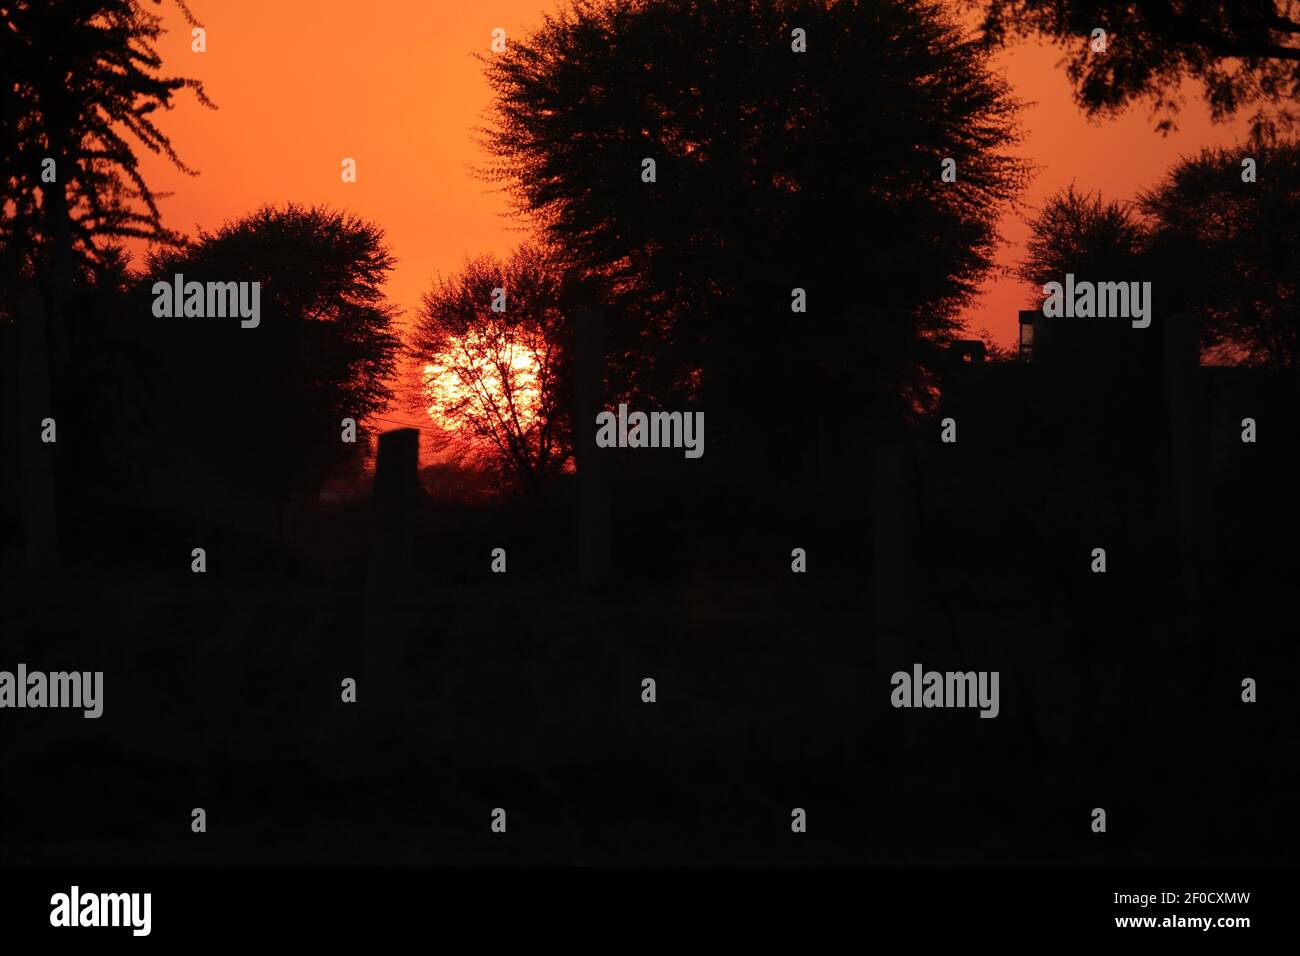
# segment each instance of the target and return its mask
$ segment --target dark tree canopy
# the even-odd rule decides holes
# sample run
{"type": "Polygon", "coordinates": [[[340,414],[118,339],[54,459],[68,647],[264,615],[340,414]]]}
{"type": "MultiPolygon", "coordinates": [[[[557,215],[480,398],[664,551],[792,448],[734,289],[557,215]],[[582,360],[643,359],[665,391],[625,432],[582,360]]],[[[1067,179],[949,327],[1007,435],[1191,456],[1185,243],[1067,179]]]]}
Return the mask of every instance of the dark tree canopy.
{"type": "Polygon", "coordinates": [[[278,499],[315,487],[339,468],[356,464],[366,448],[364,419],[387,408],[400,342],[392,327],[399,311],[385,300],[382,287],[394,263],[378,227],[343,213],[291,204],[283,208],[266,207],[213,233],[202,233],[184,248],[153,255],[140,294],[152,296],[151,285],[182,273],[185,282],[260,282],[260,325],[245,329],[238,318],[153,317],[149,301],[136,302],[135,313],[151,325],[172,376],[159,403],[176,424],[175,440],[205,472],[226,475],[239,487],[255,488],[278,499]],[[354,418],[360,432],[357,444],[341,442],[341,420],[354,418]]]}
{"type": "MultiPolygon", "coordinates": [[[[1083,194],[1071,186],[1049,197],[1030,224],[1030,235],[1026,243],[1025,255],[1016,273],[1021,279],[1037,287],[1052,281],[1061,281],[1068,272],[1081,281],[1130,281],[1140,277],[1146,241],[1145,226],[1132,204],[1103,200],[1099,194],[1083,194]]],[[[1040,294],[1035,292],[1035,305],[1040,299],[1040,294]]]]}
{"type": "Polygon", "coordinates": [[[1182,298],[1201,320],[1204,346],[1212,357],[1229,362],[1293,369],[1300,366],[1300,144],[1291,141],[1252,148],[1206,150],[1177,164],[1161,184],[1141,197],[1142,210],[1150,217],[1155,248],[1178,283],[1182,298]],[[1243,156],[1255,160],[1254,182],[1243,181],[1243,156]]]}
{"type": "MultiPolygon", "coordinates": [[[[60,403],[76,295],[97,281],[92,274],[116,254],[105,251],[121,238],[138,237],[167,243],[175,239],[161,224],[155,197],[139,170],[137,147],[163,154],[183,169],[165,133],[154,123],[157,110],[170,108],[178,90],[190,86],[206,104],[201,87],[194,81],[163,76],[154,44],[161,33],[160,18],[140,0],[6,0],[0,4],[0,181],[4,189],[0,212],[0,323],[13,333],[21,391],[18,415],[64,413],[60,403]]],[[[27,446],[5,456],[20,463],[26,561],[34,569],[57,565],[55,457],[48,450],[27,446]]],[[[183,0],[176,3],[189,16],[183,0]]]]}
{"type": "Polygon", "coordinates": [[[12,0],[0,6],[0,177],[7,201],[0,216],[0,238],[9,275],[38,265],[52,243],[58,252],[89,261],[97,257],[108,242],[134,236],[165,242],[176,238],[162,226],[155,196],[140,172],[137,147],[163,154],[184,170],[168,138],[155,121],[158,111],[172,108],[177,91],[189,87],[209,106],[198,81],[160,75],[161,60],[154,46],[162,31],[161,17],[140,0],[12,0]],[[55,183],[44,181],[49,170],[55,183]]]}
{"type": "Polygon", "coordinates": [[[983,31],[988,40],[1000,43],[1010,36],[1038,33],[1071,48],[1068,70],[1079,102],[1091,115],[1113,115],[1137,101],[1150,101],[1162,131],[1171,130],[1180,104],[1179,87],[1183,80],[1198,82],[1215,119],[1222,121],[1253,105],[1256,134],[1270,134],[1277,125],[1295,122],[1290,109],[1300,95],[1300,5],[1294,0],[971,0],[986,9],[983,31]],[[1092,50],[1093,30],[1106,31],[1106,51],[1092,50]]]}
{"type": "Polygon", "coordinates": [[[1205,150],[1176,164],[1157,186],[1141,195],[1135,205],[1107,200],[1069,188],[1051,197],[1030,224],[1031,234],[1017,275],[1036,287],[1035,303],[1042,300],[1036,289],[1071,272],[1081,281],[1152,281],[1158,314],[1169,316],[1187,312],[1199,320],[1204,354],[1212,362],[1286,368],[1300,367],[1300,313],[1296,308],[1300,284],[1300,145],[1286,140],[1273,145],[1205,150]],[[1246,157],[1255,164],[1249,176],[1242,162],[1246,157]]]}
{"type": "MultiPolygon", "coordinates": [[[[1030,233],[1017,275],[1033,286],[1030,307],[1040,311],[1045,303],[1047,283],[1058,283],[1063,287],[1079,288],[1083,283],[1151,283],[1138,288],[1151,292],[1147,301],[1153,320],[1170,308],[1169,287],[1148,252],[1146,226],[1133,204],[1105,200],[1098,194],[1081,193],[1071,186],[1050,196],[1029,223],[1030,233]]],[[[1113,386],[1105,383],[1110,374],[1121,374],[1123,365],[1156,359],[1160,337],[1159,330],[1134,332],[1127,321],[1115,318],[1086,318],[1042,315],[1035,324],[1034,354],[1048,359],[1053,352],[1066,360],[1057,362],[1056,385],[1076,403],[1083,395],[1109,391],[1113,386]]],[[[1126,439],[1136,438],[1130,429],[1126,439]]]]}
{"type": "Polygon", "coordinates": [[[809,406],[854,419],[869,407],[911,408],[923,370],[955,331],[957,316],[994,260],[997,220],[1023,183],[1024,169],[1003,151],[1013,140],[1017,104],[986,66],[978,44],[965,40],[937,5],[911,0],[811,3],[801,0],[662,0],[626,3],[576,3],[484,63],[497,103],[484,143],[497,159],[488,170],[586,278],[603,282],[610,311],[612,357],[622,393],[667,402],[693,393],[711,409],[728,404],[805,431],[809,406]],[[806,290],[807,313],[792,313],[792,289],[806,290]],[[956,160],[956,182],[940,180],[945,158],[956,160]],[[655,182],[642,181],[645,158],[656,161],[655,182]],[[793,51],[795,28],[806,32],[806,52],[793,51]]]}
{"type": "MultiPolygon", "coordinates": [[[[1050,370],[1051,388],[1031,390],[1036,411],[1043,421],[1067,422],[1085,457],[1101,462],[1145,460],[1165,426],[1159,370],[1164,355],[1164,323],[1172,312],[1167,279],[1149,252],[1149,234],[1134,204],[1103,199],[1100,195],[1081,192],[1071,186],[1050,196],[1030,221],[1030,236],[1016,274],[1034,287],[1029,306],[1036,311],[1032,344],[1033,360],[1050,370]],[[1127,314],[1047,314],[1045,284],[1058,283],[1064,289],[1096,288],[1098,305],[1103,301],[1102,288],[1137,288],[1149,326],[1134,329],[1127,314]]],[[[1127,295],[1120,301],[1137,305],[1127,295]]]]}

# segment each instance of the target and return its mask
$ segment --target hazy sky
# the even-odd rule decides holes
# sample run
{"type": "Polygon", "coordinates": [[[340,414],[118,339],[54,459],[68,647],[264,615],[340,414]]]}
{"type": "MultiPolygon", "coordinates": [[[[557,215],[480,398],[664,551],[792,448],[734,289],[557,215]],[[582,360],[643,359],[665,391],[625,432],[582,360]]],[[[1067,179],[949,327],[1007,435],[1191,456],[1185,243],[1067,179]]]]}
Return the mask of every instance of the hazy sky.
{"type": "MultiPolygon", "coordinates": [[[[403,310],[414,310],[435,273],[455,271],[467,255],[506,252],[523,237],[515,224],[503,217],[506,201],[471,172],[483,158],[474,135],[490,99],[474,52],[488,52],[494,26],[518,36],[556,5],[526,0],[188,0],[207,32],[207,53],[192,53],[189,26],[167,4],[169,32],[159,44],[166,72],[199,78],[220,109],[212,113],[183,92],[179,107],[160,120],[181,156],[201,176],[185,177],[160,160],[150,159],[145,169],[154,188],[175,193],[162,204],[165,222],[177,230],[211,229],[268,201],[338,206],[382,225],[398,262],[388,292],[403,310]],[[339,164],[345,156],[357,159],[358,183],[342,184],[339,164]]],[[[1141,106],[1114,121],[1090,124],[1074,104],[1057,49],[1036,44],[1016,46],[997,60],[1021,99],[1035,101],[1022,115],[1025,137],[1020,151],[1041,168],[1024,200],[1031,208],[1068,183],[1124,199],[1153,184],[1178,157],[1208,145],[1243,141],[1245,125],[1212,127],[1197,91],[1191,91],[1177,132],[1162,138],[1141,106]]],[[[1029,290],[1010,278],[993,278],[966,317],[971,330],[986,328],[1003,344],[1015,341],[1017,312],[1029,290]]],[[[1028,230],[1014,215],[1004,223],[1004,264],[1015,263],[1028,230]]]]}

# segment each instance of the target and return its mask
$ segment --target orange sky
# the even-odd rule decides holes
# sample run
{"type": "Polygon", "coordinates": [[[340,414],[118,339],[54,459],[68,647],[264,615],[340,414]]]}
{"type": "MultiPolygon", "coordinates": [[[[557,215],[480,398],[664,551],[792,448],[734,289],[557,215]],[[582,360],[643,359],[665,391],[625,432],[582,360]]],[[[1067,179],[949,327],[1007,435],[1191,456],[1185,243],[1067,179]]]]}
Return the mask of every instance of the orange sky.
{"type": "MultiPolygon", "coordinates": [[[[436,273],[456,270],[467,255],[507,252],[522,236],[504,214],[506,202],[470,172],[483,158],[472,135],[488,104],[488,90],[472,53],[487,52],[494,26],[517,37],[557,3],[537,0],[188,0],[207,33],[207,53],[192,53],[189,26],[166,4],[169,31],[159,44],[166,72],[201,79],[219,111],[206,110],[185,92],[178,107],[160,121],[183,160],[202,174],[192,179],[151,157],[145,173],[156,190],[175,192],[161,204],[166,224],[175,229],[213,228],[268,201],[338,206],[382,225],[399,264],[388,287],[391,299],[410,313],[436,273]],[[340,162],[346,156],[358,160],[358,183],[341,183],[340,162]]],[[[1154,183],[1179,156],[1208,145],[1243,141],[1245,124],[1213,128],[1197,91],[1191,91],[1177,132],[1162,138],[1141,106],[1117,120],[1091,125],[1074,104],[1055,49],[1036,44],[1015,46],[997,59],[1021,99],[1036,101],[1023,114],[1025,139],[1020,151],[1042,168],[1024,199],[1031,207],[1069,182],[1122,199],[1154,183]]],[[[971,329],[987,328],[999,342],[1011,345],[1028,290],[1011,279],[994,279],[966,317],[971,329]]],[[[1013,215],[1003,225],[1011,245],[1001,257],[1006,264],[1015,263],[1028,229],[1013,215]]]]}

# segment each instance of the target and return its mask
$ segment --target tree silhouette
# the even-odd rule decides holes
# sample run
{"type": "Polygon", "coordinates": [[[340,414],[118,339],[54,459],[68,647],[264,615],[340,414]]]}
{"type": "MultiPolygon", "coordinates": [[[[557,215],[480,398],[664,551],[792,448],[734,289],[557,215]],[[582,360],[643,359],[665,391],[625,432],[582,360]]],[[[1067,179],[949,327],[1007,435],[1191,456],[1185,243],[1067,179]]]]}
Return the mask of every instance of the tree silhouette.
{"type": "MultiPolygon", "coordinates": [[[[35,278],[48,301],[55,289],[68,289],[75,261],[90,266],[112,242],[130,236],[164,242],[177,238],[162,226],[156,198],[139,169],[138,146],[167,156],[176,167],[188,171],[155,121],[156,111],[170,109],[178,90],[192,88],[202,103],[211,106],[197,80],[159,76],[161,60],[154,47],[162,31],[160,16],[147,10],[140,0],[17,0],[0,8],[0,60],[5,64],[0,121],[0,169],[8,201],[0,214],[0,239],[7,276],[35,278]]],[[[184,3],[177,4],[193,22],[184,3]]]]}
{"type": "Polygon", "coordinates": [[[1283,142],[1246,151],[1256,162],[1255,182],[1243,182],[1242,149],[1207,149],[1178,163],[1159,186],[1140,197],[1141,208],[1152,220],[1153,246],[1177,281],[1182,298],[1201,321],[1202,344],[1211,356],[1221,361],[1293,369],[1300,365],[1300,143],[1283,142]]]}
{"type": "Polygon", "coordinates": [[[14,429],[21,468],[26,562],[36,569],[58,562],[53,449],[30,441],[35,421],[57,412],[59,376],[67,360],[69,307],[74,288],[103,256],[106,245],[126,236],[168,241],[175,238],[162,227],[155,199],[139,168],[136,146],[166,155],[177,167],[184,168],[153,116],[157,110],[171,108],[176,91],[189,87],[209,106],[197,81],[159,76],[161,62],[154,45],[161,32],[160,19],[137,0],[13,0],[0,6],[0,176],[6,196],[0,213],[0,323],[18,323],[20,397],[14,429]]]}
{"type": "MultiPolygon", "coordinates": [[[[1016,270],[1020,278],[1034,285],[1030,303],[1034,312],[1030,373],[1017,382],[1026,413],[1014,435],[1019,447],[1052,462],[1053,474],[1069,474],[1069,490],[1038,503],[1034,518],[1046,528],[1090,528],[1118,540],[1132,534],[1135,548],[1142,537],[1133,516],[1151,513],[1151,476],[1158,473],[1169,444],[1167,323],[1176,316],[1158,263],[1149,254],[1146,226],[1133,204],[1107,200],[1069,187],[1051,195],[1031,221],[1024,259],[1016,270]],[[1071,290],[1070,274],[1074,290],[1091,288],[1095,295],[1092,315],[1063,311],[1047,315],[1045,285],[1051,281],[1071,290]],[[1150,325],[1136,329],[1122,307],[1133,305],[1131,284],[1136,282],[1150,325]]],[[[1066,291],[1067,299],[1076,299],[1077,292],[1066,291]]]]}
{"type": "Polygon", "coordinates": [[[1080,104],[1091,115],[1113,115],[1138,100],[1148,99],[1161,117],[1157,129],[1172,130],[1180,101],[1178,88],[1185,78],[1198,82],[1215,119],[1223,121],[1249,105],[1259,106],[1253,122],[1258,135],[1295,121],[1288,105],[1300,95],[1300,8],[1291,0],[1197,0],[1190,2],[1155,0],[975,0],[974,6],[986,6],[983,30],[987,40],[1001,43],[1010,35],[1037,33],[1073,48],[1067,69],[1080,104]],[[1093,50],[1093,30],[1106,31],[1105,51],[1093,50]]]}
{"type": "MultiPolygon", "coordinates": [[[[1039,287],[1051,281],[1062,281],[1067,273],[1073,273],[1077,279],[1096,282],[1133,279],[1140,270],[1147,237],[1145,227],[1133,205],[1103,200],[1100,194],[1079,193],[1072,185],[1050,196],[1032,220],[1024,257],[1016,272],[1023,281],[1039,287]]],[[[1035,306],[1041,301],[1040,294],[1035,293],[1035,306]]]]}
{"type": "Polygon", "coordinates": [[[541,487],[546,478],[562,469],[569,456],[569,444],[563,425],[561,341],[565,325],[566,276],[556,261],[536,246],[524,245],[504,262],[486,256],[469,261],[458,275],[437,280],[424,299],[410,340],[417,378],[417,400],[428,409],[438,430],[434,447],[452,450],[466,462],[477,462],[533,491],[541,487]],[[494,297],[502,309],[493,311],[494,297]]]}
{"type": "Polygon", "coordinates": [[[763,439],[791,460],[815,415],[835,427],[902,414],[924,399],[924,369],[936,363],[957,326],[957,315],[992,262],[998,217],[1023,183],[1023,166],[1000,151],[1014,139],[1015,103],[970,43],[934,5],[909,0],[819,3],[746,0],[667,0],[655,3],[576,3],[484,63],[496,106],[483,143],[495,158],[484,174],[508,187],[517,205],[586,278],[602,282],[609,306],[611,385],[616,392],[662,403],[695,400],[710,411],[731,410],[717,422],[762,422],[763,439]],[[956,181],[941,179],[944,159],[955,160],[956,181]],[[797,289],[805,290],[807,312],[792,311],[797,289]],[[646,182],[645,158],[656,162],[654,182],[646,182]]]}
{"type": "Polygon", "coordinates": [[[386,408],[392,396],[388,386],[401,344],[392,327],[398,310],[386,302],[381,288],[394,264],[379,227],[341,212],[290,205],[280,208],[268,206],[213,233],[202,233],[184,248],[152,255],[133,310],[159,343],[161,366],[174,373],[157,399],[169,434],[158,443],[172,450],[173,465],[223,478],[231,486],[284,503],[295,493],[312,491],[337,470],[358,466],[366,447],[366,418],[386,408]],[[171,282],[178,272],[188,282],[260,282],[260,325],[244,329],[239,318],[156,317],[144,299],[155,281],[171,282]],[[342,440],[344,418],[356,420],[358,441],[350,444],[342,440]]]}

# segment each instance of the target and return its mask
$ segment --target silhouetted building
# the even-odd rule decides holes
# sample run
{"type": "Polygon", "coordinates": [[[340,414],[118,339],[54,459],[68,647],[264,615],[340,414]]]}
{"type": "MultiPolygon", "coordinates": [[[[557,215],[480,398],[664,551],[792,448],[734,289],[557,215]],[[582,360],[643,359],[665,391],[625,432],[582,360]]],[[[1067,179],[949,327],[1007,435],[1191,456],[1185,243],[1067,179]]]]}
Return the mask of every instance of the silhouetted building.
{"type": "Polygon", "coordinates": [[[1019,317],[1018,356],[1021,360],[1028,361],[1032,359],[1032,352],[1036,317],[1040,315],[1039,310],[1020,310],[1019,317]]]}

